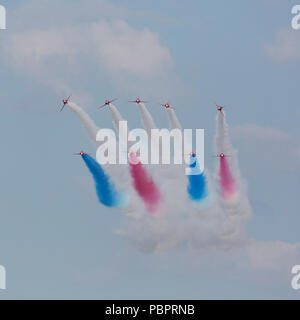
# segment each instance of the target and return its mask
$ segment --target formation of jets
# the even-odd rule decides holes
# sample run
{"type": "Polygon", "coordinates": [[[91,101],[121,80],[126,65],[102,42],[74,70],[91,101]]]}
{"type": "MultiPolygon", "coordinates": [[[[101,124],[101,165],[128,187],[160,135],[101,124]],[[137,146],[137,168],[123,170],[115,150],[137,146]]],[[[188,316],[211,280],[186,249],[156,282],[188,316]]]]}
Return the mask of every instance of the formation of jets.
{"type": "MultiPolygon", "coordinates": [[[[97,108],[99,109],[104,108],[102,107],[108,106],[113,102],[117,100],[117,98],[115,98],[111,100],[105,100],[104,104],[97,108]]],[[[141,100],[140,98],[135,98],[137,99],[129,101],[127,102],[134,103],[138,103],[136,104],[144,103],[148,103],[148,101],[141,100]]],[[[64,109],[65,105],[69,103],[71,96],[71,94],[70,94],[67,99],[62,99],[63,105],[60,111],[61,111],[64,109]]],[[[160,103],[159,105],[166,108],[167,109],[171,109],[175,110],[176,109],[169,104],[171,103],[164,103],[166,104],[160,103]]],[[[215,101],[215,104],[217,108],[218,111],[222,112],[222,108],[223,110],[224,106],[218,105],[215,101]]]]}
{"type": "MultiPolygon", "coordinates": [[[[227,155],[223,153],[221,153],[214,156],[215,157],[223,158],[227,157],[231,157],[231,155],[227,155]]],[[[197,154],[198,156],[198,154],[194,152],[190,152],[189,154],[186,154],[192,156],[192,157],[196,157],[197,154]]]]}
{"type": "MultiPolygon", "coordinates": [[[[99,107],[99,109],[109,105],[113,102],[117,100],[117,98],[115,98],[111,100],[105,100],[104,104],[99,107]]],[[[70,94],[67,99],[62,99],[63,105],[60,111],[61,111],[64,109],[65,105],[69,103],[71,96],[71,94],[70,94]]],[[[141,100],[140,98],[136,98],[136,100],[129,101],[127,102],[134,103],[138,103],[136,104],[143,103],[147,103],[148,101],[141,100]]],[[[164,107],[167,109],[175,109],[168,103],[164,103],[166,104],[160,104],[160,106],[164,107]]],[[[230,157],[230,155],[226,155],[223,153],[221,153],[215,156],[216,157],[222,158],[226,157],[230,157]]],[[[222,108],[223,110],[224,106],[218,105],[215,101],[215,104],[217,108],[218,111],[222,112],[222,108]]],[[[73,154],[82,156],[86,154],[86,153],[82,151],[78,153],[73,154]]],[[[196,157],[197,154],[194,152],[192,152],[188,154],[193,157],[196,157]]]]}
{"type": "MultiPolygon", "coordinates": [[[[231,157],[231,155],[227,155],[223,153],[221,153],[214,156],[215,157],[223,158],[227,157],[231,157]]],[[[196,157],[197,154],[198,156],[198,154],[194,152],[189,152],[191,153],[187,154],[193,157],[196,157]]]]}
{"type": "MultiPolygon", "coordinates": [[[[230,155],[226,155],[223,153],[221,153],[219,154],[214,157],[218,157],[222,158],[226,157],[230,157],[230,155]]],[[[72,154],[74,155],[78,155],[82,156],[84,155],[88,155],[88,153],[83,152],[85,151],[81,151],[77,153],[72,154]]],[[[193,157],[196,157],[197,153],[193,152],[192,152],[187,155],[189,155],[193,157]]],[[[133,154],[135,152],[131,150],[127,153],[129,154],[133,154]]]]}
{"type": "MultiPolygon", "coordinates": [[[[230,157],[230,155],[226,155],[223,153],[221,153],[215,156],[216,157],[222,158],[226,157],[230,157]]],[[[85,151],[81,151],[77,153],[72,154],[74,155],[78,155],[82,156],[84,155],[88,155],[90,154],[83,152],[85,151]]],[[[197,153],[193,152],[191,152],[187,155],[193,156],[191,157],[196,157],[197,153]]],[[[134,151],[130,150],[128,153],[130,156],[130,154],[134,154],[134,151]]]]}

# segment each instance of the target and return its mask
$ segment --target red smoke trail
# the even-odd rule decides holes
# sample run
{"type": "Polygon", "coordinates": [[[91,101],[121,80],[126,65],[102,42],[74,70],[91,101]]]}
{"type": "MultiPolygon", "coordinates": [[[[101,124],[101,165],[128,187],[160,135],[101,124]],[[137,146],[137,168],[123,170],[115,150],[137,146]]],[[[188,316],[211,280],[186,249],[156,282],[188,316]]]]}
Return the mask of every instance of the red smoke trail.
{"type": "Polygon", "coordinates": [[[235,181],[231,173],[226,157],[220,157],[220,169],[219,173],[220,179],[219,181],[222,192],[222,197],[227,200],[231,200],[235,195],[237,190],[235,181]]]}
{"type": "Polygon", "coordinates": [[[129,156],[130,167],[130,171],[133,182],[133,185],[136,191],[142,199],[145,205],[147,212],[154,213],[158,210],[162,197],[159,190],[155,184],[151,177],[149,177],[141,162],[139,161],[134,152],[131,152],[129,156]]]}

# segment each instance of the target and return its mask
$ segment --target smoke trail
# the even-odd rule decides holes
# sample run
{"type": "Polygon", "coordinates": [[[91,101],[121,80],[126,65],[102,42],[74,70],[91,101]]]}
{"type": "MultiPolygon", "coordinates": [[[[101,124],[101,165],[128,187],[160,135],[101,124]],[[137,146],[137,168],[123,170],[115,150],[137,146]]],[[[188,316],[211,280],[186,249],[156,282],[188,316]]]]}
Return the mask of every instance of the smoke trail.
{"type": "Polygon", "coordinates": [[[117,132],[118,134],[119,132],[119,122],[124,120],[122,116],[116,107],[111,103],[108,106],[109,109],[112,117],[114,126],[117,132]]]}
{"type": "Polygon", "coordinates": [[[219,172],[220,180],[219,180],[221,191],[222,189],[222,197],[226,200],[232,200],[235,195],[237,190],[235,181],[231,173],[226,157],[220,157],[220,168],[219,172]]]}
{"type": "Polygon", "coordinates": [[[148,134],[150,135],[151,131],[151,129],[155,129],[156,127],[155,123],[154,122],[152,117],[146,107],[144,103],[137,103],[139,110],[143,125],[148,134]]]}
{"type": "Polygon", "coordinates": [[[231,144],[229,139],[228,126],[226,122],[226,117],[225,113],[222,111],[217,113],[216,120],[216,126],[215,147],[215,151],[217,154],[222,153],[227,153],[232,150],[231,144]]]}
{"type": "Polygon", "coordinates": [[[246,192],[247,187],[245,182],[241,177],[237,157],[237,152],[233,147],[230,140],[228,127],[225,113],[222,111],[217,113],[216,122],[215,151],[218,154],[223,153],[231,156],[230,158],[230,162],[224,158],[220,158],[220,167],[216,167],[215,176],[216,180],[218,180],[221,190],[222,199],[225,200],[224,209],[227,214],[237,217],[236,223],[236,227],[242,227],[245,219],[251,215],[251,209],[246,192]]]}
{"type": "MultiPolygon", "coordinates": [[[[144,103],[140,102],[141,103],[137,103],[137,104],[144,129],[145,129],[149,137],[151,137],[151,130],[153,129],[157,129],[156,125],[155,124],[151,115],[147,109],[144,103]]],[[[153,165],[148,166],[148,170],[150,170],[151,174],[160,176],[164,172],[162,171],[166,171],[162,164],[158,164],[160,165],[153,165]]],[[[161,154],[161,138],[158,142],[157,150],[159,151],[159,154],[161,154]]],[[[151,149],[151,153],[155,151],[151,149]]]]}
{"type": "Polygon", "coordinates": [[[96,141],[96,136],[99,129],[94,122],[86,112],[80,107],[74,103],[70,102],[67,105],[70,109],[78,115],[90,139],[97,148],[99,146],[99,142],[96,141]]]}
{"type": "Polygon", "coordinates": [[[229,129],[226,120],[226,115],[224,111],[222,110],[223,111],[217,113],[216,122],[216,127],[215,146],[215,150],[216,154],[218,154],[223,153],[231,156],[229,164],[232,170],[232,173],[236,180],[236,181],[240,181],[241,180],[240,176],[240,172],[237,157],[237,152],[233,147],[231,143],[229,133],[229,129]]]}
{"type": "Polygon", "coordinates": [[[182,130],[181,124],[180,123],[178,119],[174,110],[174,109],[167,108],[167,113],[169,124],[169,126],[171,130],[174,129],[178,129],[182,130]]]}
{"type": "Polygon", "coordinates": [[[128,198],[126,194],[122,193],[116,191],[114,184],[110,180],[109,176],[105,172],[99,163],[95,161],[92,157],[86,154],[83,154],[82,157],[85,163],[93,176],[95,184],[96,191],[99,201],[104,205],[108,207],[112,207],[125,208],[128,203],[128,198]]]}
{"type": "Polygon", "coordinates": [[[133,181],[133,185],[136,191],[142,199],[147,211],[151,213],[156,213],[159,208],[160,203],[162,199],[162,197],[159,190],[155,184],[151,177],[148,176],[146,171],[141,163],[137,158],[135,153],[131,152],[129,156],[130,173],[133,181]]]}
{"type": "Polygon", "coordinates": [[[188,184],[187,191],[191,200],[197,202],[201,201],[202,200],[207,197],[208,193],[207,188],[206,176],[205,178],[204,172],[201,172],[199,164],[197,160],[196,155],[191,155],[190,158],[190,171],[188,175],[187,174],[188,180],[188,184]]]}
{"type": "MultiPolygon", "coordinates": [[[[239,167],[237,157],[237,151],[233,147],[230,140],[228,126],[226,120],[226,114],[222,111],[217,113],[216,122],[216,128],[215,145],[215,150],[216,154],[224,153],[226,155],[230,155],[230,162],[226,161],[231,171],[231,173],[235,180],[236,184],[236,188],[240,188],[240,184],[241,180],[239,167]]],[[[219,179],[219,171],[217,168],[216,173],[216,179],[219,179]]]]}
{"type": "Polygon", "coordinates": [[[122,160],[127,161],[127,157],[128,151],[131,147],[131,146],[135,144],[135,141],[129,141],[128,143],[128,138],[129,130],[128,125],[126,130],[122,129],[120,133],[119,128],[119,122],[122,121],[126,121],[116,107],[116,106],[111,103],[110,103],[108,107],[110,111],[114,126],[118,134],[119,142],[119,150],[122,152],[118,154],[120,160],[122,157],[122,160]]]}

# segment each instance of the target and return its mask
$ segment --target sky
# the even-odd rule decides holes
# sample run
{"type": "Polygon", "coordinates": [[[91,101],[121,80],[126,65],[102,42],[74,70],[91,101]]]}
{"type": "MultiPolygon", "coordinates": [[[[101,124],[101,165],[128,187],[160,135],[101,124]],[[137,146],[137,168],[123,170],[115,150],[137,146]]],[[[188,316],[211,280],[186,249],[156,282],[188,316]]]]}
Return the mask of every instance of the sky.
{"type": "Polygon", "coordinates": [[[232,299],[300,299],[300,292],[291,288],[291,269],[294,264],[300,264],[299,205],[300,167],[298,76],[300,68],[300,32],[291,28],[291,8],[298,2],[291,0],[221,0],[176,2],[169,0],[153,1],[121,0],[44,0],[12,1],[0,0],[7,10],[7,30],[0,30],[0,128],[2,139],[0,199],[0,262],[7,270],[7,290],[0,290],[0,298],[49,299],[55,298],[88,299],[232,299]],[[182,248],[165,252],[151,253],[141,252],[117,233],[127,220],[119,211],[105,208],[98,203],[90,176],[81,159],[71,155],[83,149],[94,154],[93,148],[74,114],[69,110],[59,113],[61,102],[71,91],[73,101],[83,107],[102,128],[113,128],[109,111],[96,109],[107,98],[120,98],[115,103],[132,128],[141,126],[137,108],[126,102],[139,96],[150,101],[149,109],[159,127],[167,127],[166,111],[155,107],[156,102],[170,101],[176,108],[176,114],[185,128],[205,128],[205,159],[208,170],[214,168],[211,160],[216,111],[214,101],[225,105],[233,145],[237,149],[241,174],[247,182],[252,215],[247,225],[247,234],[258,243],[246,257],[242,249],[195,252],[182,248]]]}

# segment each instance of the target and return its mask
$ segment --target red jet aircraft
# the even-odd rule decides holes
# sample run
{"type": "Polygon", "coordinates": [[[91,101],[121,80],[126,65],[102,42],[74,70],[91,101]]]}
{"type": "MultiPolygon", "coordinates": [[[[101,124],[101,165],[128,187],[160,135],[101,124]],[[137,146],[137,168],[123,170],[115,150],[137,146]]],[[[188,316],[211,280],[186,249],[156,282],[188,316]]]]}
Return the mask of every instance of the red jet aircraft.
{"type": "Polygon", "coordinates": [[[88,154],[82,151],[78,152],[80,153],[75,153],[72,155],[78,155],[83,156],[84,155],[88,155],[88,154]]]}
{"type": "Polygon", "coordinates": [[[67,99],[63,99],[63,101],[62,99],[63,105],[60,111],[61,112],[64,108],[67,103],[68,104],[69,101],[71,97],[71,94],[70,94],[67,99]]]}
{"type": "Polygon", "coordinates": [[[223,158],[226,157],[230,157],[230,155],[226,155],[223,153],[219,153],[221,154],[214,156],[217,157],[223,158]]]}
{"type": "Polygon", "coordinates": [[[141,99],[139,98],[135,99],[137,100],[129,101],[131,103],[138,103],[136,104],[143,103],[147,103],[148,101],[139,100],[141,99]]]}
{"type": "Polygon", "coordinates": [[[111,100],[105,100],[105,103],[103,105],[98,108],[99,109],[109,105],[111,103],[117,100],[117,98],[115,98],[111,100]]]}
{"type": "Polygon", "coordinates": [[[159,104],[162,106],[166,108],[167,109],[174,109],[175,111],[175,108],[171,107],[172,106],[168,103],[164,104],[159,104]]]}
{"type": "Polygon", "coordinates": [[[224,106],[219,105],[215,102],[216,107],[217,105],[217,110],[221,112],[224,107],[224,106]]]}

